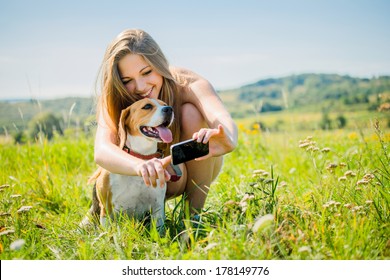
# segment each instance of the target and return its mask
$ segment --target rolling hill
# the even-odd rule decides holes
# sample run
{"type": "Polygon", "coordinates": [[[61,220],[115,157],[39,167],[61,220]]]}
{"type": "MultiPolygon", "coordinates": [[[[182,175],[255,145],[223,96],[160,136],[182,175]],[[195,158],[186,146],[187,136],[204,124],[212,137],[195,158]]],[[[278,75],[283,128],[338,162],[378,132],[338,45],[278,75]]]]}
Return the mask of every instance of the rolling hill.
{"type": "Polygon", "coordinates": [[[20,100],[4,101],[0,102],[0,134],[4,134],[5,132],[12,133],[17,131],[26,129],[31,119],[38,114],[44,112],[51,112],[61,119],[63,123],[67,124],[70,123],[82,123],[95,114],[94,112],[95,102],[93,98],[68,97],[70,98],[65,98],[49,100],[38,100],[34,99],[28,100],[20,100]]]}
{"type": "Polygon", "coordinates": [[[364,109],[369,110],[376,110],[382,104],[390,101],[390,77],[386,76],[369,79],[365,78],[356,78],[348,76],[342,76],[334,74],[301,74],[278,78],[263,79],[255,83],[249,84],[236,89],[229,90],[218,92],[234,118],[241,118],[250,116],[257,113],[263,112],[289,110],[292,111],[300,110],[308,112],[323,110],[339,110],[343,111],[360,110],[364,109]]]}
{"type": "MultiPolygon", "coordinates": [[[[218,93],[235,119],[250,117],[260,113],[281,111],[298,112],[338,111],[347,112],[360,110],[371,111],[376,110],[381,104],[390,103],[390,76],[375,77],[370,79],[330,74],[303,74],[284,77],[264,79],[235,89],[220,91],[218,93]]],[[[93,120],[95,103],[94,98],[79,98],[75,97],[51,100],[32,100],[4,101],[0,102],[0,134],[9,133],[25,129],[29,121],[37,114],[41,112],[51,112],[57,115],[66,124],[73,123],[84,124],[86,120],[93,120]]]]}

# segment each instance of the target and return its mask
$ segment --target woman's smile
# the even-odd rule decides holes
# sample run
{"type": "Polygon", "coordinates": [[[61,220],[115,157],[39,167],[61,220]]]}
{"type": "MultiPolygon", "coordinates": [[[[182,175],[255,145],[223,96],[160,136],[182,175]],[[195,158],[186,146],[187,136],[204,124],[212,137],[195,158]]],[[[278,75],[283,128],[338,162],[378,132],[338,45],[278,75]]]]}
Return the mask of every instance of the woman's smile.
{"type": "Polygon", "coordinates": [[[154,89],[154,85],[152,88],[145,93],[144,94],[140,94],[142,98],[150,98],[153,90],[154,89]]]}

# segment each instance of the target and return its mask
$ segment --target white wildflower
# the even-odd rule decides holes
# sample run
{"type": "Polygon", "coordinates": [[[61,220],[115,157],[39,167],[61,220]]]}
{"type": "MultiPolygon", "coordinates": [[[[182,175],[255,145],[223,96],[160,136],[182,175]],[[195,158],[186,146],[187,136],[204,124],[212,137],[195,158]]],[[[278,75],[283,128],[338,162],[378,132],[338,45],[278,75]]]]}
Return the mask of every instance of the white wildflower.
{"type": "Polygon", "coordinates": [[[273,224],[274,220],[274,216],[271,214],[267,214],[263,216],[262,216],[256,220],[253,227],[252,226],[252,231],[255,232],[259,232],[257,231],[262,230],[267,227],[273,224]]]}

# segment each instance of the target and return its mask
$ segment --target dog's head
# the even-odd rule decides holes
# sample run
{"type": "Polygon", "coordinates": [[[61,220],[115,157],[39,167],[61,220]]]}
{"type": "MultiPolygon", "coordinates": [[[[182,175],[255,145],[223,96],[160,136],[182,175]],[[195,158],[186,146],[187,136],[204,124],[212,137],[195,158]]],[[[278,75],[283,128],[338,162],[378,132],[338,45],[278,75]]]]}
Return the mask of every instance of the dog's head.
{"type": "Polygon", "coordinates": [[[119,125],[119,130],[120,148],[124,146],[128,133],[132,136],[140,136],[156,142],[161,142],[168,143],[172,142],[172,134],[169,128],[173,121],[174,115],[172,107],[168,106],[163,101],[149,98],[144,98],[134,103],[126,109],[122,110],[119,125]]]}

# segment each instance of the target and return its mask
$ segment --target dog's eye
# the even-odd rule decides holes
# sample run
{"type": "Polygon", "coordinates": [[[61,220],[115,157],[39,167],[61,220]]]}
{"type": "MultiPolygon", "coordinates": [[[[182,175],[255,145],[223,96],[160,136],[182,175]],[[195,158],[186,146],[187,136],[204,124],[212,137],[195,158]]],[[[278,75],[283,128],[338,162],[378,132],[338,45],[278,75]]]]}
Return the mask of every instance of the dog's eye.
{"type": "Polygon", "coordinates": [[[149,110],[153,108],[153,105],[151,104],[147,104],[141,109],[148,110],[149,110]]]}

